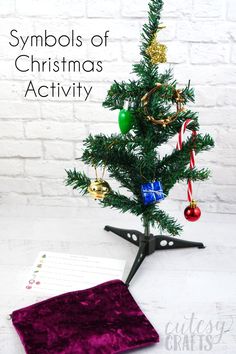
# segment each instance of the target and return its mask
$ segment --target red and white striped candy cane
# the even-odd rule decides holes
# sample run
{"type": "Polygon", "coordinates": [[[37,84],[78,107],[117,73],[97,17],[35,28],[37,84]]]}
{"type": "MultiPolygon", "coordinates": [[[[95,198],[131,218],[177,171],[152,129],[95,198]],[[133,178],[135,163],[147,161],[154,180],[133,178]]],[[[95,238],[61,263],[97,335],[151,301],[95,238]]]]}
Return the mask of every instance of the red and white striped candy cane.
{"type": "MultiPolygon", "coordinates": [[[[194,120],[190,119],[187,119],[183,124],[179,132],[177,145],[176,148],[177,150],[181,150],[182,148],[183,140],[183,136],[188,126],[194,120]]],[[[193,199],[192,197],[193,189],[193,185],[192,180],[189,179],[188,182],[188,187],[187,192],[188,200],[190,203],[193,199]]],[[[195,166],[195,151],[193,148],[190,153],[190,169],[193,169],[195,166]]],[[[194,130],[192,130],[192,136],[194,140],[195,138],[198,133],[194,130]]]]}

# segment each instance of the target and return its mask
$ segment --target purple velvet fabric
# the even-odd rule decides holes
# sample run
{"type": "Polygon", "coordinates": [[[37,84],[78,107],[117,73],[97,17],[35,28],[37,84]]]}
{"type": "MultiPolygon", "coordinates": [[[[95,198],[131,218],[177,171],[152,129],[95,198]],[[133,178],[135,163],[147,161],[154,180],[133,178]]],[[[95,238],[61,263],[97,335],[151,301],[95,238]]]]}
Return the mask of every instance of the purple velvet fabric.
{"type": "Polygon", "coordinates": [[[131,295],[126,285],[121,280],[113,280],[108,282],[86,290],[72,292],[60,295],[19,310],[12,312],[12,320],[24,346],[26,353],[31,354],[106,354],[121,353],[132,349],[146,346],[158,342],[159,338],[158,334],[138,306],[131,295]]]}

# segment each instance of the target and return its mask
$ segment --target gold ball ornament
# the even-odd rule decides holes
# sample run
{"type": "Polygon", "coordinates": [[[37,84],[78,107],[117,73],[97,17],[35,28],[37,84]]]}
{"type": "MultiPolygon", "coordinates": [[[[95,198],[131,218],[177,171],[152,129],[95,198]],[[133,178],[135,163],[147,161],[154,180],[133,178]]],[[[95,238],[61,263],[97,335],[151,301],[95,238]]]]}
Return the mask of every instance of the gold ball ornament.
{"type": "Polygon", "coordinates": [[[104,199],[106,195],[110,193],[111,189],[110,185],[104,180],[100,178],[98,178],[91,182],[91,183],[88,188],[88,191],[92,197],[96,200],[102,200],[104,199]]]}

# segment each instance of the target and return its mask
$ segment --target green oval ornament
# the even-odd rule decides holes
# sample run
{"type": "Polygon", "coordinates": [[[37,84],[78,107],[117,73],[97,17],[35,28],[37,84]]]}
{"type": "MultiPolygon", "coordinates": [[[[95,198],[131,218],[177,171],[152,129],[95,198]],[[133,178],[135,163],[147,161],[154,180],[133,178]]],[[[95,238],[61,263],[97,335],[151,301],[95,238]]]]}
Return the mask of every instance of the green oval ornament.
{"type": "Polygon", "coordinates": [[[128,133],[131,129],[133,125],[133,116],[130,110],[122,109],[119,114],[119,120],[118,118],[119,126],[120,130],[122,134],[124,134],[128,133]]]}

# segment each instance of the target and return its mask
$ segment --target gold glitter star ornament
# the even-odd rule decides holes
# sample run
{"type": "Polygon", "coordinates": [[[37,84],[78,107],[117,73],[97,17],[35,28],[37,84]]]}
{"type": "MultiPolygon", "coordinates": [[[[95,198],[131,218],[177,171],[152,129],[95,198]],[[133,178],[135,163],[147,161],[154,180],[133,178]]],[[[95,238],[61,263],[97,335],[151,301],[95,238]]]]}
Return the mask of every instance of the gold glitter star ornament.
{"type": "Polygon", "coordinates": [[[152,65],[153,64],[164,63],[168,60],[167,59],[166,55],[167,49],[166,45],[160,43],[157,39],[157,32],[159,32],[159,30],[158,29],[150,45],[146,50],[146,54],[150,57],[152,65]]]}

